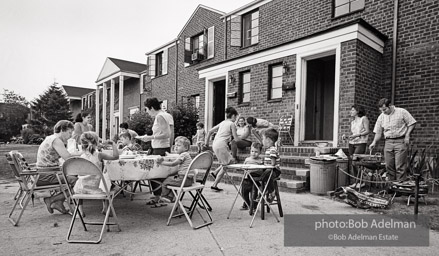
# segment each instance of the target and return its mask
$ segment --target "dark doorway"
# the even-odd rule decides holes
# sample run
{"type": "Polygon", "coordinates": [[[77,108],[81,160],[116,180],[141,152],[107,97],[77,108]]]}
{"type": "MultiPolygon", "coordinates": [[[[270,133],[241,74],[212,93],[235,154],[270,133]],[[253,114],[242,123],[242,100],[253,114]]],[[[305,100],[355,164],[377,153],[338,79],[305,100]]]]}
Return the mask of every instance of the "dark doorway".
{"type": "Polygon", "coordinates": [[[333,140],[334,108],[335,73],[335,55],[325,57],[307,61],[306,68],[306,94],[305,117],[305,140],[333,140]]]}
{"type": "Polygon", "coordinates": [[[225,80],[219,80],[221,81],[214,82],[213,85],[213,126],[217,125],[218,124],[225,119],[225,80]]]}

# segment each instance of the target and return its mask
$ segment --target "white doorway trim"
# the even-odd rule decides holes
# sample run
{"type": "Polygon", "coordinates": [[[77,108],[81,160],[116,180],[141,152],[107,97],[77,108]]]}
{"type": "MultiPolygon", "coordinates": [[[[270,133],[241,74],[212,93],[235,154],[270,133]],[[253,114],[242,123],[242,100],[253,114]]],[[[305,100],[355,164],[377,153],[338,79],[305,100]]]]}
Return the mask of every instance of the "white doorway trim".
{"type": "Polygon", "coordinates": [[[213,126],[213,104],[214,100],[213,89],[213,83],[221,80],[225,80],[225,105],[227,108],[227,96],[229,84],[228,85],[229,78],[227,73],[223,74],[219,74],[215,76],[205,78],[205,111],[204,120],[205,128],[208,132],[213,126]]]}
{"type": "Polygon", "coordinates": [[[334,111],[333,134],[333,142],[332,140],[333,147],[337,147],[338,141],[339,111],[339,99],[340,95],[339,91],[340,87],[339,80],[340,82],[340,53],[341,43],[328,46],[296,54],[296,87],[295,110],[295,119],[294,142],[294,146],[299,146],[299,143],[304,141],[305,135],[305,121],[306,87],[306,77],[307,69],[306,71],[307,61],[331,55],[335,55],[335,66],[334,97],[334,111]]]}

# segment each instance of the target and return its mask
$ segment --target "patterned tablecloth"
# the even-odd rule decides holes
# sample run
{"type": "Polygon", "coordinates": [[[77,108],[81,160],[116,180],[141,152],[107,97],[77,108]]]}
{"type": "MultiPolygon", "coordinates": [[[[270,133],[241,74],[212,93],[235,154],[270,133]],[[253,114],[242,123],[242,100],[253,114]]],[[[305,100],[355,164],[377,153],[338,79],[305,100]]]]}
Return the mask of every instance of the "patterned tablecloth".
{"type": "MultiPolygon", "coordinates": [[[[160,178],[164,178],[168,177],[171,173],[176,172],[178,166],[172,167],[157,164],[157,159],[161,156],[153,155],[147,156],[137,156],[132,159],[106,160],[104,162],[104,173],[107,172],[110,180],[115,181],[126,180],[124,181],[133,180],[144,180],[160,178]]],[[[174,161],[178,155],[172,155],[170,156],[165,156],[163,161],[174,161]]]]}

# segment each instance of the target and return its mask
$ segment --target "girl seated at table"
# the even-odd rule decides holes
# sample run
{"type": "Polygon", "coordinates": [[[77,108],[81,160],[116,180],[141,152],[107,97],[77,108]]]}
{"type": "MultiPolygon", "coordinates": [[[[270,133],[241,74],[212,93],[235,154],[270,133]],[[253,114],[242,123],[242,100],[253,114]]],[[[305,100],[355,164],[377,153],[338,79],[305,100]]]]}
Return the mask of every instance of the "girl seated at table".
{"type": "MultiPolygon", "coordinates": [[[[177,159],[171,162],[164,162],[164,159],[162,157],[157,160],[157,163],[167,166],[179,166],[177,172],[173,173],[163,181],[162,185],[162,189],[161,196],[154,199],[157,203],[152,207],[160,207],[166,205],[163,201],[171,202],[175,201],[174,195],[171,190],[166,187],[169,186],[181,186],[182,183],[187,170],[192,160],[189,153],[190,143],[189,139],[183,136],[180,136],[175,139],[174,151],[180,156],[177,159]]],[[[189,172],[183,187],[191,186],[194,182],[195,174],[194,172],[189,172]]]]}
{"type": "Polygon", "coordinates": [[[118,148],[123,148],[118,152],[121,154],[126,154],[127,152],[140,151],[141,149],[140,145],[136,143],[133,143],[132,140],[131,134],[128,132],[124,132],[126,133],[121,133],[119,136],[120,143],[118,144],[118,148]]]}
{"type": "MultiPolygon", "coordinates": [[[[112,155],[104,153],[98,152],[97,148],[98,146],[99,138],[97,134],[93,132],[85,132],[81,135],[80,140],[82,147],[84,153],[80,156],[88,160],[94,164],[102,171],[103,163],[102,165],[103,160],[117,160],[119,157],[119,153],[116,145],[110,139],[105,143],[112,145],[113,151],[112,155]]],[[[99,177],[92,175],[87,175],[85,176],[79,176],[77,181],[73,189],[74,193],[88,194],[103,193],[105,190],[104,186],[99,177]]],[[[110,189],[111,184],[107,173],[103,173],[107,184],[107,188],[110,189]]],[[[85,215],[82,208],[82,200],[79,207],[81,214],[85,215]]],[[[106,206],[104,202],[102,213],[105,214],[106,206]]]]}
{"type": "MultiPolygon", "coordinates": [[[[253,142],[251,146],[250,155],[250,156],[245,159],[244,164],[253,164],[262,165],[264,161],[264,159],[260,157],[261,152],[262,150],[262,146],[261,144],[257,142],[253,142]]],[[[250,205],[250,196],[252,189],[254,185],[252,181],[251,181],[249,177],[248,177],[243,181],[242,188],[242,194],[244,201],[245,201],[240,209],[243,210],[248,210],[250,205]]],[[[258,170],[251,173],[252,177],[259,177],[263,172],[263,170],[258,170]]],[[[256,198],[256,194],[252,196],[254,196],[253,200],[257,199],[256,198]]]]}

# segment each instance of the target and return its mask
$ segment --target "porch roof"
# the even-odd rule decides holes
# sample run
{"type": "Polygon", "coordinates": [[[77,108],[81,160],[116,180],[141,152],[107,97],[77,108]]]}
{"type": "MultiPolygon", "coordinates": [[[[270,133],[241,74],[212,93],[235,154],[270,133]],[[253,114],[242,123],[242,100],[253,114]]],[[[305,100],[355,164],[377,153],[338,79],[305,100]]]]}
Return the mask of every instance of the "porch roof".
{"type": "Polygon", "coordinates": [[[139,73],[140,73],[148,68],[145,64],[128,61],[109,57],[107,57],[107,58],[96,81],[96,83],[100,83],[104,81],[109,79],[114,75],[118,73],[123,73],[123,75],[125,75],[133,77],[139,77],[139,73]]]}

